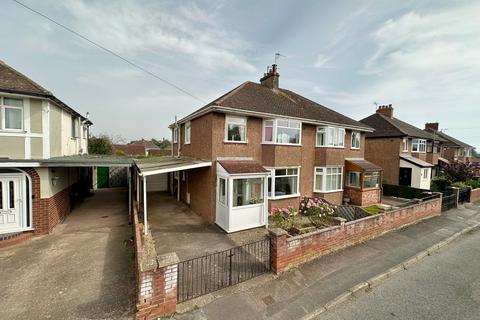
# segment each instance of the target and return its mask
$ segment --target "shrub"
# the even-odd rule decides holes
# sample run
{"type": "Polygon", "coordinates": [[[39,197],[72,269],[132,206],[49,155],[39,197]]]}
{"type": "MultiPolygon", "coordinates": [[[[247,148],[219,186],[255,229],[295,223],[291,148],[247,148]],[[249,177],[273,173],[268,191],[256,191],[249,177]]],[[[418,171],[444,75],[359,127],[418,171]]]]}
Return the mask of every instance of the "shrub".
{"type": "Polygon", "coordinates": [[[457,161],[455,161],[448,164],[442,166],[442,169],[449,178],[453,181],[465,181],[473,178],[474,176],[474,167],[470,164],[465,163],[457,161]]]}
{"type": "Polygon", "coordinates": [[[452,184],[452,186],[460,189],[466,189],[468,186],[463,182],[456,182],[452,184]]]}
{"type": "Polygon", "coordinates": [[[472,187],[473,189],[480,188],[480,179],[472,179],[465,181],[465,184],[468,186],[472,187]]]}
{"type": "Polygon", "coordinates": [[[447,187],[451,185],[452,183],[451,178],[445,175],[435,177],[432,181],[431,188],[432,191],[445,191],[447,187]]]}
{"type": "Polygon", "coordinates": [[[308,216],[315,216],[319,217],[334,216],[336,207],[319,198],[310,198],[304,195],[300,202],[300,207],[299,211],[301,215],[308,216]]]}

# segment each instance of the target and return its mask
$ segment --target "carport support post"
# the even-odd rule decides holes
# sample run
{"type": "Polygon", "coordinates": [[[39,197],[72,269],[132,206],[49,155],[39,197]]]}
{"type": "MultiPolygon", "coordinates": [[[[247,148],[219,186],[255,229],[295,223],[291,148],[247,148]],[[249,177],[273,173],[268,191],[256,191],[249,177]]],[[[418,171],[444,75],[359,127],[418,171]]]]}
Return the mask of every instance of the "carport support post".
{"type": "Polygon", "coordinates": [[[180,184],[181,179],[180,174],[182,172],[178,171],[176,172],[178,172],[177,187],[177,201],[180,201],[180,186],[181,182],[180,184]]]}
{"type": "Polygon", "coordinates": [[[146,176],[143,176],[142,181],[143,179],[143,202],[144,220],[144,234],[147,234],[148,232],[147,206],[147,191],[146,186],[147,188],[146,181],[146,176]]]}

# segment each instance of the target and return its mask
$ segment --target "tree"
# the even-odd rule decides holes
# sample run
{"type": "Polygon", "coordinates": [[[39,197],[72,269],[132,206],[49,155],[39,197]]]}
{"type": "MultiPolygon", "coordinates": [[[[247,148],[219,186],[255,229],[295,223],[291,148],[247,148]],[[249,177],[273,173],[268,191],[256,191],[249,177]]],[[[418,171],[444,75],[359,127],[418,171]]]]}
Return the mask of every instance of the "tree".
{"type": "Polygon", "coordinates": [[[447,164],[443,165],[442,169],[444,172],[452,182],[463,182],[467,180],[472,179],[475,175],[474,169],[472,165],[468,164],[458,161],[454,161],[447,164]]]}
{"type": "Polygon", "coordinates": [[[111,138],[107,135],[106,134],[102,134],[96,137],[92,135],[89,139],[88,146],[88,150],[90,154],[101,155],[109,155],[113,154],[113,150],[111,138]]]}
{"type": "Polygon", "coordinates": [[[157,140],[153,138],[152,137],[152,142],[160,148],[163,149],[168,149],[171,145],[171,141],[165,138],[162,138],[162,140],[157,140]]]}

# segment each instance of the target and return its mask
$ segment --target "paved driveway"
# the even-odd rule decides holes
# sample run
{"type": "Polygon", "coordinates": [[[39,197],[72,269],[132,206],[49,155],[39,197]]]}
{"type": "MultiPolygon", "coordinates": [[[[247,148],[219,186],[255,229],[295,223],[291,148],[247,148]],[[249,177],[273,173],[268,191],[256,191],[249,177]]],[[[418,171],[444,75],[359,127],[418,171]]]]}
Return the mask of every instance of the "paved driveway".
{"type": "Polygon", "coordinates": [[[131,238],[131,228],[128,224],[126,192],[123,188],[98,191],[74,210],[67,218],[63,224],[57,226],[51,235],[35,238],[22,244],[6,248],[0,250],[1,289],[0,294],[0,319],[133,319],[135,299],[135,287],[133,249],[125,240],[131,238]]]}

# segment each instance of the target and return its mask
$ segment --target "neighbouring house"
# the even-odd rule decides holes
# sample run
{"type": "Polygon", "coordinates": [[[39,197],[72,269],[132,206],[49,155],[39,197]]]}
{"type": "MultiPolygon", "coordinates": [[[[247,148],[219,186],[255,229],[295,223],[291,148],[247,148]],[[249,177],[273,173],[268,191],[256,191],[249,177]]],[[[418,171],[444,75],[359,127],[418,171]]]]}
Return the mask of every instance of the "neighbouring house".
{"type": "Polygon", "coordinates": [[[450,161],[459,161],[465,163],[470,163],[473,157],[473,152],[475,148],[472,146],[455,138],[454,138],[439,130],[439,122],[433,123],[425,123],[425,131],[426,131],[443,139],[444,141],[442,144],[442,157],[450,161]]]}
{"type": "Polygon", "coordinates": [[[441,157],[441,145],[445,140],[441,137],[425,131],[394,117],[394,109],[391,105],[379,106],[374,114],[359,121],[375,129],[375,131],[366,133],[366,138],[365,159],[382,167],[383,169],[383,182],[390,184],[401,185],[414,187],[422,189],[430,189],[431,178],[436,175],[441,157]]]}
{"type": "Polygon", "coordinates": [[[33,234],[47,234],[65,217],[76,200],[80,200],[88,191],[92,164],[89,164],[87,155],[90,121],[35,82],[6,64],[0,60],[0,246],[27,238],[33,234]]]}
{"type": "Polygon", "coordinates": [[[361,123],[291,91],[279,87],[279,74],[274,64],[261,79],[259,83],[245,82],[203,107],[171,125],[174,157],[204,160],[204,167],[174,172],[169,181],[170,190],[208,221],[218,225],[227,232],[231,232],[266,225],[268,212],[271,207],[299,206],[299,197],[304,195],[323,198],[335,204],[341,204],[345,199],[353,204],[366,205],[380,202],[381,186],[381,167],[364,159],[365,133],[373,131],[369,125],[361,123]]]}

